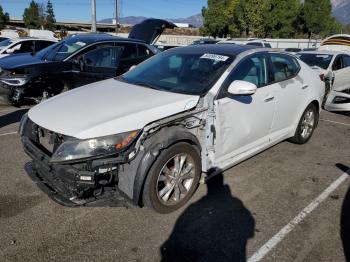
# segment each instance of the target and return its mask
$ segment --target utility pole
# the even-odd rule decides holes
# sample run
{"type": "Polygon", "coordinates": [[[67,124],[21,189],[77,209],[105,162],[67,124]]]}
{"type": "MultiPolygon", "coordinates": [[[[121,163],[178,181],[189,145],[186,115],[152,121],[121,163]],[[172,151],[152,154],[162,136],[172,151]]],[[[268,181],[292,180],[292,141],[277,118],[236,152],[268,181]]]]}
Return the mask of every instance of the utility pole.
{"type": "Polygon", "coordinates": [[[92,32],[96,32],[96,0],[91,0],[91,8],[92,8],[91,10],[92,14],[91,12],[92,18],[92,23],[91,30],[92,32]]]}
{"type": "Polygon", "coordinates": [[[115,0],[115,24],[116,22],[115,27],[115,33],[118,34],[118,0],[115,0]]]}

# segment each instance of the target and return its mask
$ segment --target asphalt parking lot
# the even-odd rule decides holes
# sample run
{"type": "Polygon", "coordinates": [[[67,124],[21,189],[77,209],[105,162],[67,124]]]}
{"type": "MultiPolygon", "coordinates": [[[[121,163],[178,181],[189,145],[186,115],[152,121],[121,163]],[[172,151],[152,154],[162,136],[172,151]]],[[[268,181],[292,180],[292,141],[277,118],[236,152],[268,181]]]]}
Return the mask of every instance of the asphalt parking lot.
{"type": "Polygon", "coordinates": [[[103,208],[66,208],[55,203],[39,190],[26,174],[23,167],[30,159],[23,153],[19,137],[16,132],[21,115],[26,112],[27,108],[0,107],[0,261],[160,261],[160,259],[178,261],[192,261],[198,259],[205,261],[257,261],[346,261],[346,253],[350,262],[350,181],[347,177],[350,173],[350,116],[322,112],[319,126],[310,142],[301,146],[286,142],[281,143],[266,151],[226,171],[205,185],[201,185],[189,204],[176,212],[166,215],[160,215],[145,209],[103,208]]]}

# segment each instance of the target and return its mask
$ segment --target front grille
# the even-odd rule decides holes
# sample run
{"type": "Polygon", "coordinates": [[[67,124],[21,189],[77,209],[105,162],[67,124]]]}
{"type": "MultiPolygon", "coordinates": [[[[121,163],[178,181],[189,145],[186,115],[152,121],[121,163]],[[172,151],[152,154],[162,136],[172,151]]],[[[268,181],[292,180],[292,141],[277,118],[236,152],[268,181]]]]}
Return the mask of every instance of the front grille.
{"type": "Polygon", "coordinates": [[[50,154],[54,154],[55,135],[54,133],[44,129],[40,128],[39,129],[38,136],[40,145],[42,145],[50,154]]]}

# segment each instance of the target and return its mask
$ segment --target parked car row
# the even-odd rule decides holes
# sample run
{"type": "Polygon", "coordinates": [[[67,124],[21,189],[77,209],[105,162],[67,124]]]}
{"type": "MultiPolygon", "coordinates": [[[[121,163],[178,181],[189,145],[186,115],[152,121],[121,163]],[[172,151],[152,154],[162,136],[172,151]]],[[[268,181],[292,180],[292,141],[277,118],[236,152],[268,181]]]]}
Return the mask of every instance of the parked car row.
{"type": "Polygon", "coordinates": [[[14,55],[0,59],[0,95],[4,103],[10,103],[14,105],[19,105],[28,100],[33,100],[38,102],[60,93],[64,90],[69,90],[90,83],[120,75],[126,72],[130,67],[139,63],[159,52],[158,49],[151,45],[160,35],[165,28],[173,28],[175,25],[164,20],[153,19],[149,19],[135,26],[127,39],[106,34],[82,34],[69,37],[34,54],[29,53],[14,55]]]}
{"type": "MultiPolygon", "coordinates": [[[[22,119],[19,130],[24,149],[33,161],[26,169],[29,175],[52,199],[65,206],[146,206],[160,213],[169,213],[183,206],[192,196],[200,182],[288,138],[298,144],[306,143],[311,137],[317,125],[324,91],[324,85],[317,73],[296,57],[287,53],[250,46],[208,44],[174,48],[153,56],[117,78],[112,78],[71,90],[51,98],[32,108],[22,119]]],[[[69,58],[92,45],[79,39],[79,42],[59,43],[54,48],[65,51],[56,51],[55,56],[69,58]]],[[[85,67],[103,55],[91,55],[100,48],[92,48],[90,52],[82,53],[83,59],[75,64],[85,67]]],[[[103,49],[120,51],[118,45],[132,41],[123,39],[103,49]]],[[[52,58],[47,60],[47,65],[57,62],[57,68],[62,62],[52,58]]],[[[135,45],[151,48],[138,41],[133,41],[135,45]]]]}

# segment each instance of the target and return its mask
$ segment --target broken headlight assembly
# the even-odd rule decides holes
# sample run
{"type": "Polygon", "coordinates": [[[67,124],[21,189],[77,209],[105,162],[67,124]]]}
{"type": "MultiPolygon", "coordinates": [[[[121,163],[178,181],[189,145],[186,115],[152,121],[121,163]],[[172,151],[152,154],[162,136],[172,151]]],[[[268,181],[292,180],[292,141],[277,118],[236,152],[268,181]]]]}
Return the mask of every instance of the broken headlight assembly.
{"type": "Polygon", "coordinates": [[[107,156],[114,155],[126,149],[135,139],[138,135],[140,131],[132,131],[115,135],[103,137],[84,140],[70,140],[63,143],[59,146],[52,156],[51,162],[56,162],[73,161],[91,158],[92,157],[103,157],[107,156]]]}
{"type": "Polygon", "coordinates": [[[335,104],[339,104],[350,103],[350,98],[338,96],[337,96],[333,99],[333,103],[335,104]]]}

